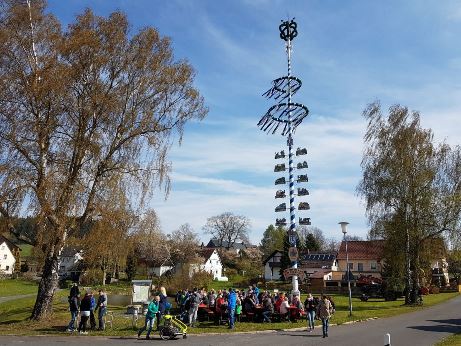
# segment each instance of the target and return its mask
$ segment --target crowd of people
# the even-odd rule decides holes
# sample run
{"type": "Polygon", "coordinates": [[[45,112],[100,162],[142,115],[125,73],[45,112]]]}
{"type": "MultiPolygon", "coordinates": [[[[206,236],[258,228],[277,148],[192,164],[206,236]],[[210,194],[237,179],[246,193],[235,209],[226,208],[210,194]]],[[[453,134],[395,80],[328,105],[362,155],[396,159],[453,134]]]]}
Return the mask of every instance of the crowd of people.
{"type": "MultiPolygon", "coordinates": [[[[220,290],[210,290],[194,288],[190,290],[186,289],[177,292],[175,296],[176,307],[183,322],[194,328],[197,324],[199,310],[215,317],[215,323],[220,324],[223,320],[227,323],[229,329],[234,329],[236,320],[240,322],[243,315],[249,320],[264,323],[270,323],[275,319],[281,321],[296,320],[304,316],[306,317],[308,332],[313,332],[317,318],[322,321],[323,338],[328,337],[329,320],[335,311],[335,305],[332,298],[324,295],[318,298],[309,293],[303,304],[299,295],[291,295],[276,291],[272,293],[266,290],[260,290],[255,283],[246,290],[237,290],[232,288],[220,290]]],[[[87,334],[87,324],[89,320],[91,330],[96,330],[95,312],[98,311],[99,330],[105,330],[104,317],[107,312],[107,295],[101,288],[97,301],[90,290],[86,290],[82,299],[78,286],[74,284],[71,289],[69,297],[69,308],[71,316],[67,331],[75,332],[77,317],[80,312],[80,320],[77,330],[80,334],[87,334]]],[[[159,330],[162,317],[171,310],[172,305],[169,301],[165,287],[152,291],[145,315],[145,322],[138,332],[138,339],[143,332],[147,331],[146,337],[148,340],[156,322],[156,330],[159,330]]]]}
{"type": "Polygon", "coordinates": [[[80,334],[88,334],[87,329],[88,320],[90,322],[90,330],[105,330],[104,317],[107,312],[107,294],[100,288],[97,302],[91,290],[86,290],[82,298],[78,285],[74,283],[70,290],[70,293],[68,297],[69,309],[71,315],[71,319],[68,326],[67,331],[72,332],[76,331],[76,325],[78,318],[78,314],[80,314],[80,321],[77,330],[80,334]],[[96,328],[95,312],[98,311],[98,328],[96,328]]]}
{"type": "Polygon", "coordinates": [[[175,298],[176,303],[184,322],[192,326],[196,324],[199,307],[204,307],[206,311],[212,311],[217,325],[226,317],[229,324],[229,328],[233,329],[235,325],[235,320],[240,321],[242,316],[264,323],[271,323],[273,318],[283,321],[298,319],[305,315],[308,322],[308,332],[314,331],[315,319],[322,320],[323,337],[328,337],[328,332],[329,320],[336,309],[332,298],[323,295],[319,298],[309,294],[306,300],[302,303],[299,295],[289,295],[282,292],[272,292],[260,290],[255,284],[246,290],[236,290],[232,288],[220,290],[216,291],[212,289],[208,291],[204,288],[200,289],[186,290],[178,291],[175,298]]]}

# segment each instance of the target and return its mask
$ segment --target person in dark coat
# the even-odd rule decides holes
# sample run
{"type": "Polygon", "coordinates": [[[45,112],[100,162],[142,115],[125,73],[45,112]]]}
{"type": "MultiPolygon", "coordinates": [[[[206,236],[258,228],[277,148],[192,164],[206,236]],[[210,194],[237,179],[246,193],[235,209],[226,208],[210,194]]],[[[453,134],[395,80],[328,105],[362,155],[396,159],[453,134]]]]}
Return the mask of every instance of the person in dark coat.
{"type": "Polygon", "coordinates": [[[98,330],[102,331],[105,330],[105,324],[104,317],[107,313],[107,305],[108,307],[107,295],[102,288],[101,290],[100,288],[99,293],[98,300],[96,305],[96,309],[100,309],[98,311],[98,321],[99,325],[98,330]]]}
{"type": "Polygon", "coordinates": [[[167,295],[165,287],[161,286],[163,287],[160,287],[159,299],[160,297],[158,312],[156,313],[157,317],[157,330],[159,330],[161,321],[162,315],[164,315],[167,309],[167,307],[170,303],[168,301],[167,295]]]}
{"type": "Polygon", "coordinates": [[[91,330],[95,330],[96,328],[96,323],[95,316],[94,312],[96,307],[96,301],[93,294],[91,293],[89,294],[91,303],[90,318],[90,328],[91,330]]]}
{"type": "Polygon", "coordinates": [[[78,283],[74,282],[71,288],[70,287],[70,292],[69,294],[72,299],[72,297],[79,296],[80,295],[80,291],[78,285],[78,283]]]}
{"type": "Polygon", "coordinates": [[[86,330],[86,328],[87,322],[90,316],[91,306],[91,298],[89,292],[87,292],[82,300],[80,304],[80,312],[81,316],[80,323],[78,328],[78,332],[81,334],[89,334],[86,330]]]}
{"type": "Polygon", "coordinates": [[[71,321],[70,321],[68,326],[67,331],[72,332],[75,330],[75,324],[76,322],[79,309],[79,295],[76,295],[72,297],[70,295],[68,298],[69,306],[69,310],[71,314],[71,321]]]}

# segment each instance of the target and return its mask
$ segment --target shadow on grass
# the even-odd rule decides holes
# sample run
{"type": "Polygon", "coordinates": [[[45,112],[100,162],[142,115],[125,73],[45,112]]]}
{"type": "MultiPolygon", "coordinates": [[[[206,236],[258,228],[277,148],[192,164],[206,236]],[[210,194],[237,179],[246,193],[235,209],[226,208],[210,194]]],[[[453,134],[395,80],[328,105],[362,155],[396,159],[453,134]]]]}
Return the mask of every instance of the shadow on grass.
{"type": "Polygon", "coordinates": [[[0,325],[4,324],[8,324],[20,322],[27,320],[30,317],[31,313],[31,309],[28,307],[24,307],[26,308],[22,308],[12,309],[0,314],[0,325]]]}
{"type": "Polygon", "coordinates": [[[67,333],[67,326],[59,325],[60,326],[53,325],[55,326],[49,326],[37,329],[36,330],[36,331],[44,333],[54,333],[58,332],[67,333]]]}

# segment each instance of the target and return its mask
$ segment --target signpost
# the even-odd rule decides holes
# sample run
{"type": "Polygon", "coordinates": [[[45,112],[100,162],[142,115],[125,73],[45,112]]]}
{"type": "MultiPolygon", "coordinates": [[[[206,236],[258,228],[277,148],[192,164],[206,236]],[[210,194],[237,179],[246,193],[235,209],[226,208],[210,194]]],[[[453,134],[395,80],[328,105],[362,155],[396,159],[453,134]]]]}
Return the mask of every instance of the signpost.
{"type": "Polygon", "coordinates": [[[299,254],[298,249],[295,247],[290,247],[288,251],[288,256],[291,262],[294,262],[298,260],[299,254]]]}
{"type": "Polygon", "coordinates": [[[290,278],[294,276],[298,277],[299,280],[304,281],[305,275],[305,273],[303,269],[295,268],[288,268],[283,271],[283,274],[286,279],[290,278]]]}

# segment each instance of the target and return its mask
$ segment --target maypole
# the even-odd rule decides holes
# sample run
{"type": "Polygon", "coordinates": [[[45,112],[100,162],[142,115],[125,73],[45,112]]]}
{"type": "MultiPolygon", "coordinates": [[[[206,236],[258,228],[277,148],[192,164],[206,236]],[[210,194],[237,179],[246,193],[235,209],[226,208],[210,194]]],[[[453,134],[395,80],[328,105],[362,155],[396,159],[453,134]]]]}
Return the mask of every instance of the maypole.
{"type": "MultiPolygon", "coordinates": [[[[286,42],[287,62],[288,67],[287,76],[282,77],[275,79],[272,83],[272,87],[263,95],[269,98],[273,98],[279,102],[270,108],[258,123],[259,128],[268,133],[275,134],[280,127],[282,136],[287,136],[288,156],[290,224],[288,234],[290,245],[289,257],[292,262],[291,271],[293,290],[293,294],[299,294],[297,263],[297,254],[296,243],[297,239],[296,226],[295,198],[294,159],[294,143],[293,136],[296,128],[308,114],[308,108],[302,104],[292,102],[292,97],[300,88],[302,84],[301,80],[291,75],[291,65],[292,43],[293,39],[297,36],[297,24],[293,19],[290,21],[282,21],[279,27],[280,33],[280,38],[286,42]]],[[[310,208],[308,202],[301,202],[298,206],[298,210],[306,210],[310,208]]],[[[274,171],[277,172],[286,171],[285,164],[276,164],[274,171]]],[[[298,175],[297,184],[309,181],[307,175],[298,175]]],[[[274,198],[286,198],[285,190],[278,190],[274,198]]],[[[275,208],[276,212],[286,211],[286,204],[282,203],[275,208]]],[[[276,219],[276,225],[281,226],[286,226],[286,218],[276,219]]],[[[307,161],[297,163],[296,169],[303,169],[307,168],[307,161]]],[[[307,189],[298,187],[298,196],[308,195],[307,189]]],[[[300,218],[299,223],[303,225],[310,225],[310,218],[300,218]]],[[[285,159],[285,154],[283,150],[279,153],[276,153],[275,159],[285,159]]],[[[296,151],[296,156],[307,154],[307,150],[299,148],[296,151]]],[[[275,184],[286,184],[285,177],[276,179],[275,184]]]]}

